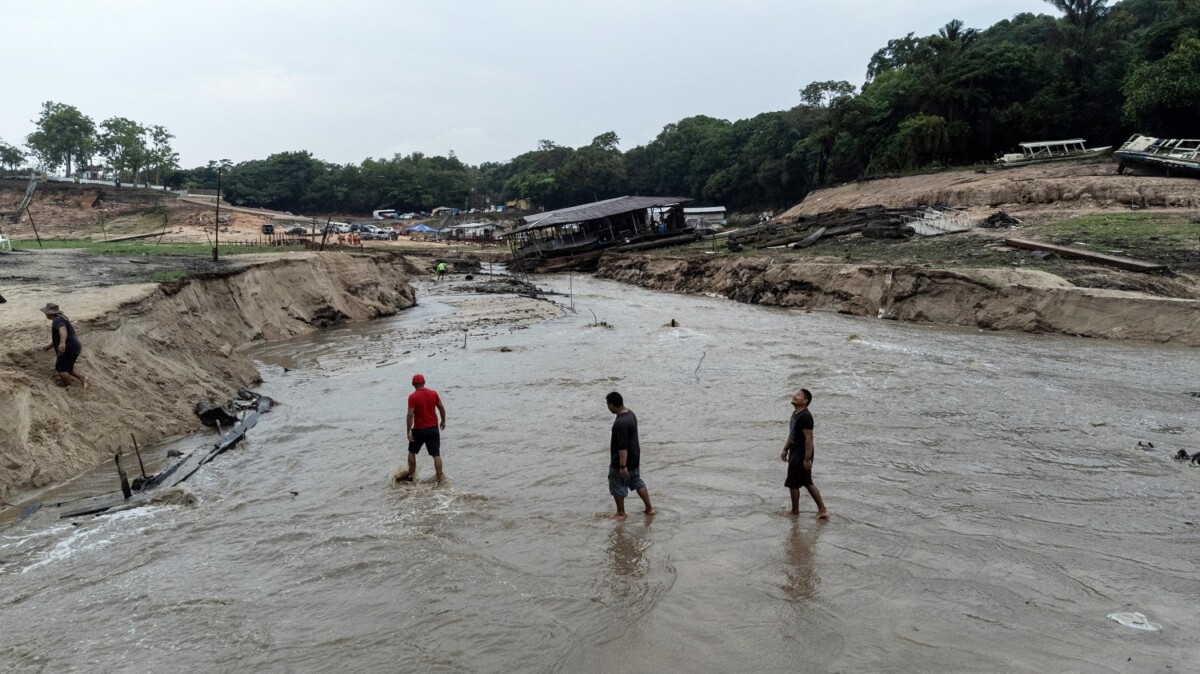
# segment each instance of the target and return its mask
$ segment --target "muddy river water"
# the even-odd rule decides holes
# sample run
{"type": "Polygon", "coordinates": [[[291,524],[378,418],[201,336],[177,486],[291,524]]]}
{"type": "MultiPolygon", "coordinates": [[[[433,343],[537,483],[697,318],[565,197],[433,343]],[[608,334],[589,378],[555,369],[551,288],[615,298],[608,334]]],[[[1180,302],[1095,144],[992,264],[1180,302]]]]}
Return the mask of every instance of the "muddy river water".
{"type": "MultiPolygon", "coordinates": [[[[1200,472],[1171,459],[1177,448],[1200,449],[1200,360],[1194,350],[1059,337],[980,332],[743,305],[716,298],[659,294],[592,278],[536,278],[557,292],[562,316],[521,329],[479,325],[465,333],[437,328],[456,314],[456,296],[419,293],[421,305],[393,319],[343,328],[257,349],[266,392],[281,401],[242,444],[187,482],[196,505],[151,507],[73,523],[53,519],[53,507],[0,529],[0,670],[59,672],[189,671],[194,672],[807,672],[1194,671],[1200,655],[1200,472]],[[405,403],[414,371],[442,394],[449,415],[442,448],[450,485],[391,487],[388,476],[402,462],[405,403]],[[603,397],[619,389],[641,422],[642,470],[659,514],[612,521],[605,477],[610,416],[603,397]],[[814,393],[816,477],[833,517],[818,523],[805,493],[800,519],[779,514],[788,503],[781,460],[791,392],[803,386],[814,393]],[[1163,627],[1155,633],[1121,626],[1106,615],[1136,610],[1163,627]]],[[[160,448],[193,449],[204,441],[193,436],[160,448]]],[[[111,473],[87,478],[111,489],[111,473]]],[[[433,474],[429,458],[421,454],[422,478],[433,474]]]]}

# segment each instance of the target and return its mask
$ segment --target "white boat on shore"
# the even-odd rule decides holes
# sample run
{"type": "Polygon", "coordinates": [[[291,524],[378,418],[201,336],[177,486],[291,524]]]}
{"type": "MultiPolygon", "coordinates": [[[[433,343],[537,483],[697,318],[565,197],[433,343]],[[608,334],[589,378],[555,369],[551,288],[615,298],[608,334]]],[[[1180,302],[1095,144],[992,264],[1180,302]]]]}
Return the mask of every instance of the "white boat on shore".
{"type": "Polygon", "coordinates": [[[1106,146],[1098,148],[1087,148],[1085,139],[1071,139],[1067,140],[1028,142],[1018,144],[1022,152],[1005,154],[996,160],[996,166],[1000,168],[1007,168],[1047,162],[1084,159],[1099,157],[1111,151],[1113,146],[1106,146]]]}

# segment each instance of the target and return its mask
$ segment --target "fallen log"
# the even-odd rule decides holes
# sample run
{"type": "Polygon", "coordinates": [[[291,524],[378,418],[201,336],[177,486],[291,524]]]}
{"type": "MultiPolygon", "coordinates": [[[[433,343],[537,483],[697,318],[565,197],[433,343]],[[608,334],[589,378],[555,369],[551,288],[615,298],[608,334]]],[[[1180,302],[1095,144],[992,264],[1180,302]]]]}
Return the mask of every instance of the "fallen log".
{"type": "Polygon", "coordinates": [[[868,225],[879,220],[910,212],[906,210],[889,210],[877,205],[850,211],[840,210],[810,218],[804,222],[802,227],[792,227],[790,231],[777,231],[775,237],[765,241],[759,240],[751,245],[757,248],[765,248],[788,245],[802,240],[808,236],[808,231],[824,227],[828,231],[847,226],[868,225]]]}
{"type": "Polygon", "coordinates": [[[837,236],[842,236],[847,234],[858,233],[862,232],[867,225],[865,224],[858,224],[848,225],[840,227],[828,229],[822,238],[831,238],[837,236]]]}
{"type": "Polygon", "coordinates": [[[816,240],[803,246],[798,243],[790,246],[791,248],[796,249],[815,245],[818,241],[844,235],[863,232],[867,224],[855,224],[853,225],[846,225],[841,227],[829,228],[825,228],[821,236],[816,240]]]}
{"type": "Polygon", "coordinates": [[[1167,269],[1166,265],[1079,249],[1016,238],[1005,238],[1004,244],[1014,248],[1046,252],[1079,259],[1105,264],[1132,271],[1143,272],[1152,272],[1163,271],[1167,269]]]}
{"type": "Polygon", "coordinates": [[[621,245],[609,250],[616,252],[639,251],[685,244],[694,242],[700,238],[694,233],[687,234],[640,242],[621,245]]]}
{"type": "Polygon", "coordinates": [[[808,247],[814,244],[824,236],[827,230],[827,227],[822,227],[809,235],[800,241],[793,243],[790,247],[794,249],[800,249],[808,247]]]}
{"type": "Polygon", "coordinates": [[[755,244],[754,247],[762,249],[767,248],[785,246],[803,240],[812,234],[807,231],[793,234],[774,239],[761,243],[755,244]]]}

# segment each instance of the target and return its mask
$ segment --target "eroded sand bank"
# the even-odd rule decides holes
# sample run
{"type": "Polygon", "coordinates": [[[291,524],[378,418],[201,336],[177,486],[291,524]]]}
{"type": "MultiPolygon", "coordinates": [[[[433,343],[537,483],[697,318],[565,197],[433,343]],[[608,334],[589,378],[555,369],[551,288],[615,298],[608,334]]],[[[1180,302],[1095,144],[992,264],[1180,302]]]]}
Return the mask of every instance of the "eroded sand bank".
{"type": "Polygon", "coordinates": [[[130,445],[132,432],[142,444],[196,428],[191,406],[200,398],[222,399],[260,378],[255,365],[238,350],[250,342],[288,337],[341,322],[388,316],[413,305],[416,297],[408,279],[421,268],[401,257],[336,254],[294,254],[249,261],[236,269],[181,281],[72,288],[61,284],[37,283],[6,290],[3,311],[3,351],[0,366],[0,496],[65,480],[130,445]],[[53,376],[53,355],[41,349],[49,342],[49,324],[37,309],[47,302],[57,302],[74,323],[85,346],[77,367],[90,380],[87,389],[58,387],[53,376]]]}
{"type": "Polygon", "coordinates": [[[611,255],[604,257],[597,275],[657,290],[716,294],[747,303],[827,310],[856,315],[997,329],[1042,332],[1200,346],[1200,300],[1158,297],[1134,292],[1076,287],[1057,276],[1031,270],[987,269],[957,270],[846,264],[819,264],[806,261],[781,261],[767,257],[717,257],[710,259],[688,259],[639,255],[611,255]]]}

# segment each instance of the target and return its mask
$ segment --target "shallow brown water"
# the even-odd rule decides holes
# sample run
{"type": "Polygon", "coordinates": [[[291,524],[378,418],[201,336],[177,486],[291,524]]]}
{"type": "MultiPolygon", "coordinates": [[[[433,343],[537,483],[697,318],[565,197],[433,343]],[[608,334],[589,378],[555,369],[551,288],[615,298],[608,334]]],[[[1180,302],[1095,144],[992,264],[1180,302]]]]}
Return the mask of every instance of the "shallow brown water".
{"type": "MultiPolygon", "coordinates": [[[[0,530],[0,670],[45,671],[783,672],[1187,671],[1200,658],[1197,490],[1200,473],[1169,458],[1179,447],[1199,451],[1200,401],[1184,394],[1200,388],[1200,361],[1193,350],[1054,337],[976,332],[740,305],[719,299],[662,294],[577,276],[572,282],[576,311],[526,329],[476,328],[461,349],[462,332],[434,329],[453,314],[455,298],[421,295],[422,305],[395,319],[341,329],[260,349],[266,391],[282,402],[242,445],[190,480],[198,506],[149,508],[68,525],[51,519],[53,509],[0,530]],[[391,488],[387,476],[401,462],[407,379],[419,370],[442,395],[450,417],[443,450],[451,486],[391,488]],[[603,396],[619,389],[640,419],[645,477],[660,514],[619,523],[599,518],[613,507],[605,483],[609,424],[603,396]],[[817,460],[814,473],[834,516],[826,524],[778,515],[788,500],[779,450],[785,437],[789,393],[802,385],[813,390],[817,460]],[[1106,619],[1114,611],[1139,611],[1163,625],[1162,632],[1138,632],[1106,619]]],[[[567,291],[565,276],[542,283],[567,291]]],[[[202,441],[191,437],[174,444],[188,450],[202,441]]]]}

